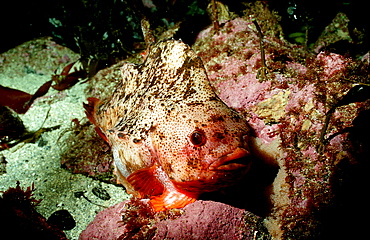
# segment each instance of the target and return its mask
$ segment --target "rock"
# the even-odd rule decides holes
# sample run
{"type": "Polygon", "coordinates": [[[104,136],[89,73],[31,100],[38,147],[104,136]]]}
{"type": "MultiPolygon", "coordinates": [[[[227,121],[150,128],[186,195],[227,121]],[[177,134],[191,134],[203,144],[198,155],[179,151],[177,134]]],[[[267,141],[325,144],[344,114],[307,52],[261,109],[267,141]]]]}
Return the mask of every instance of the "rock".
{"type": "MultiPolygon", "coordinates": [[[[336,195],[346,195],[340,187],[345,182],[352,182],[337,176],[348,176],[350,169],[368,166],[363,159],[366,153],[364,146],[368,144],[368,140],[361,140],[355,133],[359,129],[368,132],[365,124],[356,126],[356,121],[362,113],[370,109],[368,93],[368,86],[360,84],[367,81],[369,63],[365,60],[358,60],[333,53],[323,52],[316,54],[305,50],[303,46],[291,44],[276,37],[278,33],[270,32],[277,20],[267,11],[261,11],[256,18],[260,25],[264,34],[263,45],[265,62],[268,70],[265,76],[260,73],[265,70],[261,53],[261,42],[253,22],[246,16],[229,21],[221,28],[219,34],[214,34],[211,27],[202,31],[193,47],[204,62],[211,82],[222,100],[229,106],[244,114],[257,137],[251,142],[254,153],[262,162],[277,167],[278,171],[270,187],[266,189],[265,196],[271,204],[266,210],[266,221],[270,234],[277,239],[307,239],[326,235],[328,230],[320,226],[324,217],[328,210],[342,205],[349,200],[335,198],[336,195]],[[357,90],[353,88],[353,82],[361,85],[357,90]]],[[[266,174],[262,169],[260,176],[266,174]]],[[[350,235],[350,228],[345,232],[350,235]]],[[[248,198],[256,198],[252,194],[248,198]]],[[[350,223],[348,219],[341,220],[350,223]]],[[[250,206],[245,207],[250,211],[250,206]]],[[[334,219],[324,221],[336,221],[334,219]]]]}
{"type": "Polygon", "coordinates": [[[121,222],[122,220],[121,215],[119,214],[121,210],[125,204],[125,202],[121,202],[102,211],[97,214],[95,218],[88,226],[85,230],[81,232],[79,239],[81,240],[96,239],[105,239],[107,240],[112,239],[118,239],[122,235],[123,229],[121,222]]]}
{"type": "Polygon", "coordinates": [[[175,209],[157,213],[152,212],[151,208],[146,204],[145,200],[132,199],[113,206],[100,212],[84,231],[80,235],[80,240],[97,239],[113,240],[120,239],[268,239],[268,233],[262,222],[262,218],[256,216],[250,212],[221,203],[210,201],[205,201],[199,200],[181,209],[175,209]]]}
{"type": "Polygon", "coordinates": [[[153,239],[226,239],[254,239],[263,239],[268,236],[267,232],[262,223],[262,219],[249,212],[221,203],[210,201],[203,201],[199,200],[187,206],[183,209],[184,213],[179,217],[175,219],[169,219],[161,221],[155,224],[157,230],[153,239]]]}
{"type": "Polygon", "coordinates": [[[48,219],[47,221],[48,223],[56,226],[60,229],[65,230],[69,230],[73,229],[76,225],[75,220],[74,220],[72,215],[70,214],[68,210],[63,209],[61,210],[55,211],[48,219]]]}

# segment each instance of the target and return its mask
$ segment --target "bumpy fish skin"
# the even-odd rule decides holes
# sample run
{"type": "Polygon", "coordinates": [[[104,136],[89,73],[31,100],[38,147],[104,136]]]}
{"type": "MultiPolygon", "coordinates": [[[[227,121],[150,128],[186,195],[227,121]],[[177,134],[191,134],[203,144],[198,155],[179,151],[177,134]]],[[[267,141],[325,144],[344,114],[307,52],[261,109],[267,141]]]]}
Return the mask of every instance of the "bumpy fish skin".
{"type": "Polygon", "coordinates": [[[196,199],[203,192],[214,191],[220,188],[230,185],[242,177],[248,170],[250,161],[244,157],[249,156],[248,141],[248,135],[250,131],[247,122],[238,113],[226,106],[215,94],[210,84],[201,60],[190,47],[180,41],[172,40],[165,40],[151,46],[144,63],[140,65],[126,63],[121,69],[123,79],[109,100],[103,104],[95,99],[89,99],[89,105],[85,106],[89,119],[97,126],[97,130],[101,132],[112,148],[118,178],[128,191],[139,197],[151,197],[150,201],[156,211],[185,206],[196,199]],[[236,162],[232,160],[242,158],[236,162]]]}

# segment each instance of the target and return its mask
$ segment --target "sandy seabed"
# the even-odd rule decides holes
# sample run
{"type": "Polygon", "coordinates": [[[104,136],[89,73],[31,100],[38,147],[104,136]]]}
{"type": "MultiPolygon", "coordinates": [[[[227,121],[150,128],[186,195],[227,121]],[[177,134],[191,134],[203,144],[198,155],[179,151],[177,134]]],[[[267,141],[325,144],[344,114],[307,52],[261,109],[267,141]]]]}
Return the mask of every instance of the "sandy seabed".
{"type": "MultiPolygon", "coordinates": [[[[67,238],[73,240],[78,238],[80,233],[94,218],[96,214],[105,208],[92,204],[82,197],[75,197],[75,192],[84,191],[86,197],[94,203],[108,207],[120,202],[128,198],[123,188],[100,182],[79,174],[73,174],[61,168],[61,154],[65,145],[64,142],[72,125],[72,119],[85,119],[82,103],[86,100],[84,93],[85,84],[77,84],[70,89],[59,92],[51,88],[45,96],[37,99],[26,113],[19,115],[28,131],[36,131],[42,127],[51,127],[61,125],[58,129],[48,132],[44,132],[39,140],[35,143],[22,143],[8,150],[1,151],[0,154],[4,156],[7,162],[6,173],[0,175],[0,191],[4,191],[11,187],[15,187],[18,180],[23,190],[34,183],[35,188],[34,197],[42,200],[36,210],[47,219],[55,211],[65,209],[69,211],[76,222],[76,227],[65,231],[67,238]],[[111,198],[107,202],[92,194],[93,187],[101,187],[107,191],[111,198]]],[[[32,55],[39,56],[41,50],[36,47],[30,48],[30,46],[38,46],[40,40],[35,40],[27,43],[0,55],[0,85],[17,89],[33,94],[42,84],[50,80],[53,73],[54,62],[45,67],[37,65],[38,57],[32,59],[32,55]],[[22,57],[25,48],[29,49],[30,58],[26,63],[22,57]],[[26,66],[33,66],[34,71],[25,71],[26,66]]],[[[44,54],[59,54],[63,56],[70,55],[67,59],[71,60],[77,55],[67,49],[57,45],[47,38],[42,40],[52,50],[44,54]]],[[[65,66],[68,62],[60,65],[65,66]]]]}

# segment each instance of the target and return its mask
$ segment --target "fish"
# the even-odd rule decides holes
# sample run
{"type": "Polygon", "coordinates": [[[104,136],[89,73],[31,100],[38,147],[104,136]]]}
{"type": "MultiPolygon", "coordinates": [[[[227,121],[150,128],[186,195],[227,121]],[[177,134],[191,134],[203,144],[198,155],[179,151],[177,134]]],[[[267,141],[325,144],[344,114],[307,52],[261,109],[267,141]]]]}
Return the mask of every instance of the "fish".
{"type": "Polygon", "coordinates": [[[108,142],[111,147],[118,182],[122,184],[128,192],[139,198],[149,199],[149,203],[156,212],[177,208],[181,208],[197,200],[202,193],[216,191],[233,184],[242,178],[248,171],[252,162],[251,153],[248,142],[250,138],[251,130],[245,118],[225,104],[217,95],[210,84],[203,62],[189,46],[180,40],[168,39],[154,43],[148,47],[146,58],[142,64],[124,63],[120,70],[122,79],[113,93],[107,100],[103,102],[96,98],[90,97],[84,105],[87,117],[95,126],[96,131],[108,142]]]}

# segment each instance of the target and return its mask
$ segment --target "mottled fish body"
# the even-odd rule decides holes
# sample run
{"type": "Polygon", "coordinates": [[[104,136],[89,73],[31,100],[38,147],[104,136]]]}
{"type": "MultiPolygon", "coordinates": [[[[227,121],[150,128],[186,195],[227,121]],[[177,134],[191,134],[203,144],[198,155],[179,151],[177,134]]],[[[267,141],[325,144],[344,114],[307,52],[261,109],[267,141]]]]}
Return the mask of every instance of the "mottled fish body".
{"type": "Polygon", "coordinates": [[[117,177],[130,193],[142,198],[150,198],[150,202],[156,211],[174,208],[180,208],[196,200],[199,195],[204,192],[214,191],[232,184],[241,178],[247,171],[250,165],[248,144],[249,126],[244,118],[221,101],[211,87],[205,69],[201,60],[190,47],[180,41],[174,40],[166,40],[152,45],[143,64],[138,65],[127,63],[121,68],[122,76],[122,81],[109,99],[103,103],[94,98],[89,98],[89,104],[85,106],[87,115],[98,131],[105,138],[112,148],[117,177]]]}

